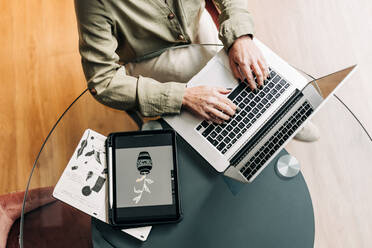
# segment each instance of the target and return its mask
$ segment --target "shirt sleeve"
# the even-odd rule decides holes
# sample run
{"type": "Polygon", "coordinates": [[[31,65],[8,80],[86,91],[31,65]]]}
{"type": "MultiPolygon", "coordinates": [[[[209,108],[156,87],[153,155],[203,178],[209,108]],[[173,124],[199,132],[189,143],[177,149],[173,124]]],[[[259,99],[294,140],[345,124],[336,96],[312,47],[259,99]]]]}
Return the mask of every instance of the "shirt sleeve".
{"type": "Polygon", "coordinates": [[[87,81],[88,87],[93,96],[100,102],[110,107],[122,110],[137,109],[145,116],[153,116],[165,114],[175,114],[180,113],[185,88],[185,84],[174,82],[161,83],[153,79],[145,77],[135,77],[127,75],[125,67],[119,64],[119,57],[116,51],[118,44],[116,37],[113,35],[114,25],[110,16],[105,10],[103,3],[97,0],[75,0],[75,5],[79,34],[79,50],[81,55],[83,70],[87,81]]]}
{"type": "Polygon", "coordinates": [[[236,39],[240,37],[245,35],[249,35],[253,36],[254,32],[254,24],[251,15],[248,11],[248,0],[214,0],[218,8],[221,12],[218,21],[220,25],[219,30],[219,37],[223,44],[226,50],[228,50],[236,39]]]}

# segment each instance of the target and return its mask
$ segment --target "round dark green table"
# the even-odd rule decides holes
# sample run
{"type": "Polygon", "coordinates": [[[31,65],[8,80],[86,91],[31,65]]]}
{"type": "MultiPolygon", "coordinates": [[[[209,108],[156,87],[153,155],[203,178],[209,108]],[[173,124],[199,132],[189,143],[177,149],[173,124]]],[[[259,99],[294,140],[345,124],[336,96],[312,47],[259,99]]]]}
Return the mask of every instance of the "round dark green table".
{"type": "Polygon", "coordinates": [[[142,242],[97,220],[92,219],[92,240],[95,248],[118,247],[156,247],[163,248],[167,247],[188,248],[192,247],[215,248],[221,247],[284,248],[302,248],[313,247],[314,239],[314,217],[311,199],[306,184],[301,173],[292,179],[282,179],[275,173],[275,165],[278,158],[288,153],[284,150],[277,156],[251,184],[242,184],[224,177],[218,173],[192,148],[179,136],[177,142],[178,147],[179,177],[181,201],[183,213],[183,219],[179,224],[154,225],[146,242],[142,242]]]}

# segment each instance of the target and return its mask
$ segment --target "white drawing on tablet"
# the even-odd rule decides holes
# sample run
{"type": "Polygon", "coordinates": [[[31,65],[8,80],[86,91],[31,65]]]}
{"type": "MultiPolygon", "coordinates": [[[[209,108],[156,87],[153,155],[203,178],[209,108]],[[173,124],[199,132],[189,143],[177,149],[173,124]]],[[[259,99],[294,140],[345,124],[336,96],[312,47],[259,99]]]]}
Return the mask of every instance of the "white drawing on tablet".
{"type": "Polygon", "coordinates": [[[140,177],[136,179],[136,183],[143,182],[143,184],[142,189],[136,189],[134,185],[134,193],[139,195],[133,198],[133,201],[137,204],[141,199],[144,192],[151,194],[150,190],[149,185],[153,183],[154,181],[148,177],[153,166],[152,160],[150,154],[146,151],[141,151],[138,156],[136,165],[139,172],[141,176],[140,177]]]}

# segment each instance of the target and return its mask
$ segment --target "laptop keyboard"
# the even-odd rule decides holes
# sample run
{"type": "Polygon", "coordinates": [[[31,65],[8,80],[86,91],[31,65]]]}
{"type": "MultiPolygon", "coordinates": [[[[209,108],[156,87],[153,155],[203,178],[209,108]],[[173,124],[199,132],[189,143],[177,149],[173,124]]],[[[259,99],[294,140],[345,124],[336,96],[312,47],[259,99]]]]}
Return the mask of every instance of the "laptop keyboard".
{"type": "Polygon", "coordinates": [[[239,171],[249,180],[253,176],[288,139],[303,122],[309,117],[313,110],[309,103],[306,100],[288,119],[270,138],[250,159],[239,171]]]}
{"type": "Polygon", "coordinates": [[[225,154],[242,136],[283,93],[289,88],[290,84],[276,72],[269,67],[270,75],[263,88],[256,93],[252,92],[250,88],[244,83],[240,83],[227,97],[235,103],[241,110],[237,113],[228,121],[222,124],[215,124],[207,121],[203,121],[196,126],[196,130],[214,146],[220,153],[225,154]]]}

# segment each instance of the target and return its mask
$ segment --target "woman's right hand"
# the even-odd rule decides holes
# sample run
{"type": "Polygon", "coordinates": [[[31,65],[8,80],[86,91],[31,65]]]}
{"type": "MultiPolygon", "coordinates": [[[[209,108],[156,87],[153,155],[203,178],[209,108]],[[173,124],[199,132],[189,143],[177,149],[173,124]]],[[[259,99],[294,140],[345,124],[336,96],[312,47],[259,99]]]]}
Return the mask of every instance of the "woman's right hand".
{"type": "Polygon", "coordinates": [[[219,87],[201,86],[186,88],[182,103],[183,107],[187,109],[206,120],[211,121],[218,124],[222,124],[223,122],[228,120],[236,113],[237,107],[231,100],[226,97],[227,94],[231,92],[231,90],[224,88],[219,87]]]}

